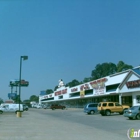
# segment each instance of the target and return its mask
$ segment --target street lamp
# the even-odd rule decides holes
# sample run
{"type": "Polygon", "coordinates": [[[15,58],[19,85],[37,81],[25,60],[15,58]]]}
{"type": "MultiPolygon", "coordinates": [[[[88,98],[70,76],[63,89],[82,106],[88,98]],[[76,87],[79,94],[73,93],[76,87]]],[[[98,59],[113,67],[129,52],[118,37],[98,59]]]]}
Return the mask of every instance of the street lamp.
{"type": "Polygon", "coordinates": [[[20,101],[21,89],[21,77],[22,63],[22,59],[25,60],[29,59],[28,58],[28,56],[20,56],[20,68],[19,81],[19,110],[18,114],[19,112],[19,117],[21,117],[20,105],[20,101]]]}

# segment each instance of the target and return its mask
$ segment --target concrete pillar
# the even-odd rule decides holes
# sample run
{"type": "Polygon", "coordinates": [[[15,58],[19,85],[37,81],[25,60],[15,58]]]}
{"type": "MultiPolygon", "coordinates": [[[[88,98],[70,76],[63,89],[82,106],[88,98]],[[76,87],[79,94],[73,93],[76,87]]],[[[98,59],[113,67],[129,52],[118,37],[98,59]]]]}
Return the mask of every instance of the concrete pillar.
{"type": "Polygon", "coordinates": [[[41,99],[39,96],[39,104],[42,104],[41,99]]]}
{"type": "Polygon", "coordinates": [[[120,93],[119,96],[119,104],[122,104],[122,93],[120,93]]]}
{"type": "Polygon", "coordinates": [[[136,94],[132,93],[132,106],[136,105],[137,104],[136,99],[136,94]]]}

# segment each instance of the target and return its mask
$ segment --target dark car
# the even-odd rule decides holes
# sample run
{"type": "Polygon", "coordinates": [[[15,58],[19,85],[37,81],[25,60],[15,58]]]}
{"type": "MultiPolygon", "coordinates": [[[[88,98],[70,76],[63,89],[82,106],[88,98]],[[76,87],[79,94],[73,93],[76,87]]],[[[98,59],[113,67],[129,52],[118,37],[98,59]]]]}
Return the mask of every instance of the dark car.
{"type": "Polygon", "coordinates": [[[89,103],[85,105],[84,108],[84,112],[88,114],[93,114],[98,112],[97,107],[98,103],[89,103]]]}
{"type": "Polygon", "coordinates": [[[50,106],[50,109],[54,110],[55,109],[65,109],[66,107],[64,105],[54,104],[50,106]]]}
{"type": "Polygon", "coordinates": [[[140,119],[140,106],[134,106],[124,111],[124,117],[128,117],[130,119],[140,119]]]}
{"type": "Polygon", "coordinates": [[[29,107],[27,105],[23,104],[23,111],[28,111],[29,107]]]}

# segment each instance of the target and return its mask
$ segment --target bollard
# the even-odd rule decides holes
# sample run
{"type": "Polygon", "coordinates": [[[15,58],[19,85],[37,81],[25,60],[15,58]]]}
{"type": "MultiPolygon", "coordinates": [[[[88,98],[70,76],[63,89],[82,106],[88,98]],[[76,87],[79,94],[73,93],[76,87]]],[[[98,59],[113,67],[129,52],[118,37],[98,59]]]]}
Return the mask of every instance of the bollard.
{"type": "Polygon", "coordinates": [[[17,117],[22,117],[22,112],[17,112],[17,117]]]}

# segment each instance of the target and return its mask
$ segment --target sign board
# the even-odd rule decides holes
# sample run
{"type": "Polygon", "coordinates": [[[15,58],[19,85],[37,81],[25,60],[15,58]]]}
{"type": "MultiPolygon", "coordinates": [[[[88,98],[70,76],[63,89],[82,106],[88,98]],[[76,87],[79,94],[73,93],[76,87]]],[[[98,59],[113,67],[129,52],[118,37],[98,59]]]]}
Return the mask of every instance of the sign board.
{"type": "Polygon", "coordinates": [[[17,95],[16,93],[8,93],[8,98],[11,99],[16,99],[17,95]]]}

